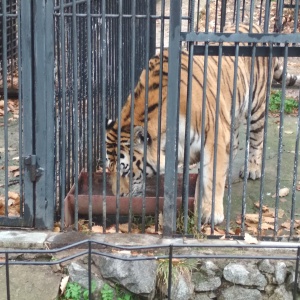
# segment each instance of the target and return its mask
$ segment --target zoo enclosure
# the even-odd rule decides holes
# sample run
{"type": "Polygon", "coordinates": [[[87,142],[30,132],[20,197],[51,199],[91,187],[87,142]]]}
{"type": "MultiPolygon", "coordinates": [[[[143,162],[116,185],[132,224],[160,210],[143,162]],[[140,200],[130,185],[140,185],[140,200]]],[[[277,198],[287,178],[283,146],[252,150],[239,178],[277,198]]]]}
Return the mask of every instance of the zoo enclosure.
{"type": "MultiPolygon", "coordinates": [[[[61,226],[63,230],[66,213],[72,215],[74,226],[78,229],[81,183],[79,178],[81,171],[87,171],[87,189],[88,203],[86,207],[90,228],[94,220],[101,223],[105,233],[109,218],[106,212],[110,193],[103,187],[102,220],[98,221],[93,209],[99,204],[93,202],[93,175],[97,167],[97,159],[105,157],[105,118],[119,118],[122,106],[127,96],[134,88],[141,70],[146,67],[149,59],[156,50],[160,51],[167,45],[170,49],[170,65],[172,70],[169,82],[170,89],[169,98],[177,99],[179,45],[190,49],[190,55],[218,55],[220,47],[210,43],[236,42],[234,47],[222,47],[223,55],[254,55],[250,47],[239,47],[238,43],[259,42],[256,36],[247,34],[225,37],[220,33],[226,21],[233,21],[237,24],[248,16],[248,21],[253,22],[255,14],[259,14],[258,21],[265,28],[264,41],[273,44],[272,51],[267,47],[257,48],[257,55],[283,56],[286,63],[288,57],[299,56],[299,35],[298,31],[299,0],[286,4],[282,1],[276,1],[276,30],[281,29],[284,6],[293,6],[294,27],[289,35],[267,33],[274,31],[270,25],[271,3],[262,1],[257,12],[254,2],[241,4],[235,1],[228,7],[229,1],[206,3],[206,18],[200,13],[201,1],[184,1],[183,10],[178,10],[181,1],[162,2],[148,1],[56,1],[34,1],[30,3],[19,2],[19,15],[0,14],[1,19],[8,20],[19,17],[19,65],[23,67],[18,79],[21,85],[20,97],[20,178],[21,213],[19,218],[10,218],[7,210],[0,223],[9,226],[34,226],[38,228],[53,228],[53,214],[57,220],[62,220],[61,226]],[[66,212],[64,202],[73,184],[74,209],[66,212]],[[210,11],[215,8],[213,26],[209,19],[210,11]],[[233,11],[232,17],[227,11],[233,11]]],[[[176,106],[171,105],[168,125],[170,138],[165,178],[164,234],[176,234],[176,208],[173,200],[177,198],[177,172],[175,151],[176,147],[177,123],[173,116],[177,114],[176,106]]],[[[296,154],[292,182],[292,194],[291,219],[289,237],[294,237],[298,156],[296,154]]],[[[160,194],[158,184],[162,177],[156,176],[154,227],[158,230],[159,213],[158,206],[160,194]]],[[[120,196],[115,196],[115,222],[117,232],[121,221],[120,210],[123,200],[120,196]]],[[[185,182],[182,202],[187,204],[189,165],[185,164],[183,174],[185,182]]],[[[5,150],[5,170],[8,169],[8,119],[3,127],[6,135],[5,150]]],[[[142,201],[141,222],[144,233],[146,218],[146,189],[142,201]]],[[[280,189],[281,141],[278,146],[278,178],[276,189],[280,189]]],[[[130,198],[128,213],[128,228],[132,231],[133,203],[130,198]]],[[[184,205],[184,234],[188,234],[188,207],[184,205]]],[[[8,207],[8,170],[5,177],[5,202],[8,207]]],[[[278,211],[280,202],[277,196],[274,223],[278,225],[278,211]]],[[[245,214],[247,191],[244,187],[242,213],[245,214]]],[[[230,222],[230,209],[228,209],[226,229],[228,235],[230,222]]],[[[8,103],[7,88],[4,85],[4,102],[8,103]]],[[[1,71],[6,83],[8,66],[1,71]]],[[[262,178],[261,185],[261,208],[263,203],[263,189],[264,183],[262,178]]],[[[2,24],[3,38],[9,31],[2,24]]],[[[299,137],[297,133],[295,144],[297,154],[299,137]]],[[[2,11],[6,11],[7,4],[2,2],[2,11]]],[[[275,226],[274,237],[277,237],[278,227],[275,226]]],[[[7,49],[9,44],[3,43],[3,49],[7,49]]],[[[260,225],[262,221],[262,211],[260,210],[260,225]]],[[[231,199],[229,195],[226,201],[230,204],[231,199]]],[[[281,125],[283,121],[283,114],[281,110],[281,125]]],[[[246,224],[242,223],[242,234],[246,224]]]]}

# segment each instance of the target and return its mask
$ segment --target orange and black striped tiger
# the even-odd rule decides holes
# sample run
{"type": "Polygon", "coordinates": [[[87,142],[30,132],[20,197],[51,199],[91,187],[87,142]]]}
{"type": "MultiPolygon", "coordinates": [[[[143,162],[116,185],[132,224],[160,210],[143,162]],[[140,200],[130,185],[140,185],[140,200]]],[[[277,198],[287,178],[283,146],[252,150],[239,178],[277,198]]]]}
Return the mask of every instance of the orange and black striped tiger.
{"type": "MultiPolygon", "coordinates": [[[[131,99],[130,94],[122,110],[120,120],[108,124],[107,129],[106,141],[107,153],[106,162],[112,178],[111,182],[113,193],[116,194],[117,134],[118,122],[121,127],[120,152],[120,194],[126,197],[129,193],[129,175],[132,171],[133,180],[132,195],[137,196],[141,194],[143,183],[143,173],[144,143],[147,143],[147,156],[146,175],[150,177],[157,173],[158,117],[159,86],[162,85],[161,125],[160,173],[164,173],[165,165],[166,128],[168,76],[168,51],[164,51],[162,57],[162,66],[160,62],[160,55],[155,55],[149,62],[149,81],[146,83],[146,70],[142,72],[134,92],[134,120],[130,119],[131,99]],[[148,118],[147,137],[144,136],[145,102],[145,88],[148,84],[148,118]],[[133,135],[133,165],[130,167],[130,125],[132,121],[134,126],[133,135]],[[162,67],[162,79],[159,75],[162,67]]],[[[205,138],[204,145],[204,189],[202,199],[202,222],[210,222],[211,218],[212,187],[213,181],[213,164],[215,125],[217,121],[215,113],[216,105],[218,56],[208,56],[206,101],[205,136],[201,137],[203,84],[204,64],[204,56],[194,56],[193,63],[191,106],[190,149],[190,165],[199,162],[201,138],[205,138]]],[[[233,95],[234,69],[235,58],[230,56],[223,56],[222,61],[220,96],[219,127],[217,155],[215,207],[214,218],[215,224],[221,223],[224,219],[223,208],[223,199],[227,170],[229,166],[231,107],[233,95]]],[[[254,65],[250,138],[249,164],[247,178],[256,179],[261,176],[261,168],[263,141],[265,108],[268,70],[268,57],[256,57],[254,65]]],[[[237,75],[235,121],[234,153],[238,151],[238,128],[247,113],[250,89],[251,57],[239,57],[237,75]]],[[[188,53],[182,50],[181,60],[180,103],[178,153],[178,163],[183,163],[184,151],[187,95],[188,73],[188,53]]],[[[280,83],[283,73],[283,69],[277,58],[273,58],[271,76],[280,83]]],[[[300,85],[300,76],[293,76],[286,73],[286,85],[300,85]]],[[[240,32],[248,32],[248,26],[240,24],[240,32]]],[[[262,32],[258,26],[254,26],[252,31],[257,33],[262,32]]],[[[234,28],[229,27],[225,31],[234,33],[234,28]]],[[[244,176],[243,168],[239,175],[244,176]]]]}

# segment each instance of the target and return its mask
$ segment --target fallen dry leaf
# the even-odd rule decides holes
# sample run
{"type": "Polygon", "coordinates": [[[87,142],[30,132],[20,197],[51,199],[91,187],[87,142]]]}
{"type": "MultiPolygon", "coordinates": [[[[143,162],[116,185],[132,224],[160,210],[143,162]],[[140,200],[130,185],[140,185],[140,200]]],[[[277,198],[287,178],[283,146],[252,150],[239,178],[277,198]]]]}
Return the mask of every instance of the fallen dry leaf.
{"type": "Polygon", "coordinates": [[[11,206],[15,204],[15,200],[10,198],[8,200],[8,204],[7,202],[8,206],[11,206]]]}
{"type": "MultiPolygon", "coordinates": [[[[280,189],[279,192],[279,197],[284,197],[288,195],[289,193],[289,188],[285,188],[287,187],[280,189]]],[[[272,194],[272,198],[275,198],[276,196],[276,192],[273,196],[272,194]]]]}
{"type": "Polygon", "coordinates": [[[157,233],[155,230],[155,225],[151,226],[150,226],[145,229],[145,232],[149,234],[153,234],[157,233]]]}
{"type": "Polygon", "coordinates": [[[53,228],[53,232],[60,232],[60,227],[57,227],[57,226],[53,228]]]}
{"type": "Polygon", "coordinates": [[[20,200],[19,194],[15,192],[9,191],[8,193],[8,197],[14,200],[20,200]]]}
{"type": "Polygon", "coordinates": [[[93,225],[91,231],[95,233],[103,233],[103,227],[98,225],[95,225],[94,227],[93,225]]]}
{"type": "Polygon", "coordinates": [[[128,233],[129,232],[128,227],[128,223],[124,224],[119,224],[119,230],[123,233],[128,233]]]}
{"type": "Polygon", "coordinates": [[[285,221],[287,222],[283,222],[281,225],[281,227],[283,227],[287,229],[290,229],[291,223],[290,221],[285,221]]]}
{"type": "MultiPolygon", "coordinates": [[[[264,205],[262,207],[262,212],[267,212],[269,210],[268,206],[264,205]]],[[[253,204],[255,205],[254,206],[258,208],[260,208],[260,204],[261,203],[257,202],[253,204]]]]}
{"type": "MultiPolygon", "coordinates": [[[[275,210],[274,208],[270,208],[269,211],[269,212],[264,213],[263,216],[266,217],[273,217],[274,219],[275,215],[275,210]]],[[[282,209],[278,209],[278,218],[282,218],[284,215],[284,210],[282,209]]]]}
{"type": "Polygon", "coordinates": [[[158,222],[159,228],[162,229],[163,227],[163,213],[161,212],[159,213],[158,222]]]}
{"type": "Polygon", "coordinates": [[[19,170],[19,166],[8,166],[8,171],[13,172],[18,171],[19,170]]]}
{"type": "Polygon", "coordinates": [[[258,242],[258,240],[250,235],[251,234],[245,233],[245,235],[244,239],[246,243],[251,244],[257,244],[258,242]]]}
{"type": "Polygon", "coordinates": [[[288,131],[284,131],[284,133],[289,135],[295,133],[293,131],[287,130],[288,131]]]}
{"type": "Polygon", "coordinates": [[[66,276],[62,278],[60,286],[60,295],[63,295],[65,291],[67,284],[69,280],[69,276],[66,276]]]}
{"type": "Polygon", "coordinates": [[[115,226],[113,226],[109,227],[107,230],[106,228],[106,233],[116,233],[116,229],[115,226]]]}
{"type": "Polygon", "coordinates": [[[239,227],[235,229],[235,235],[240,235],[241,233],[241,227],[240,229],[239,227]]]}

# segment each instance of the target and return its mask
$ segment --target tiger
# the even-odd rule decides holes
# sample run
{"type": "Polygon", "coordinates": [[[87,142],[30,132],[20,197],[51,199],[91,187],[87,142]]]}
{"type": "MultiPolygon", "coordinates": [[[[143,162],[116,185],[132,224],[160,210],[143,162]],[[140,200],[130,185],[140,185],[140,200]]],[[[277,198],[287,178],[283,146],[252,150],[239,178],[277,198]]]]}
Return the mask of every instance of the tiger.
{"type": "MultiPolygon", "coordinates": [[[[147,143],[146,168],[146,177],[157,175],[157,163],[159,103],[159,96],[161,92],[161,102],[160,173],[164,173],[166,156],[166,131],[168,80],[168,50],[164,50],[160,60],[160,54],[155,55],[149,60],[148,81],[146,83],[146,70],[143,70],[134,91],[134,105],[133,120],[131,120],[131,94],[122,109],[120,120],[111,121],[107,124],[106,133],[106,165],[110,173],[112,192],[116,195],[117,167],[117,156],[118,124],[121,130],[120,147],[120,182],[119,191],[121,196],[128,196],[130,190],[132,196],[140,196],[143,190],[144,144],[147,143]],[[133,165],[130,167],[130,125],[133,121],[133,165]],[[147,135],[145,135],[145,99],[146,85],[148,85],[147,135]],[[129,173],[132,172],[132,189],[129,185],[129,173]]],[[[231,126],[231,107],[233,96],[234,69],[235,57],[231,56],[222,56],[222,63],[219,102],[219,114],[216,120],[216,102],[218,67],[219,56],[208,56],[207,69],[206,107],[204,137],[201,137],[203,84],[204,78],[204,56],[193,56],[192,90],[191,99],[190,154],[190,164],[200,163],[201,138],[204,138],[204,162],[201,222],[210,224],[212,216],[212,201],[215,127],[218,120],[219,126],[219,133],[217,139],[217,158],[214,219],[214,224],[220,224],[224,219],[223,201],[227,172],[229,167],[229,162],[231,126]]],[[[255,180],[261,177],[261,170],[267,85],[269,62],[269,57],[255,57],[254,65],[249,155],[248,162],[248,171],[246,175],[242,166],[240,176],[255,180]]],[[[233,156],[237,153],[239,144],[238,139],[240,123],[247,117],[250,89],[251,57],[238,57],[238,63],[237,74],[233,156]]],[[[183,165],[184,153],[189,55],[187,51],[183,50],[181,52],[178,149],[178,163],[183,165]]],[[[272,57],[271,77],[278,82],[282,82],[283,68],[277,57],[272,57]]],[[[300,86],[300,75],[296,76],[286,73],[286,86],[300,86]]],[[[238,32],[249,32],[249,25],[241,24],[238,32]]],[[[195,204],[199,200],[198,196],[199,176],[196,183],[195,204]]],[[[252,33],[262,33],[259,26],[253,24],[252,33]]],[[[235,27],[227,26],[224,32],[235,32],[235,27]]]]}

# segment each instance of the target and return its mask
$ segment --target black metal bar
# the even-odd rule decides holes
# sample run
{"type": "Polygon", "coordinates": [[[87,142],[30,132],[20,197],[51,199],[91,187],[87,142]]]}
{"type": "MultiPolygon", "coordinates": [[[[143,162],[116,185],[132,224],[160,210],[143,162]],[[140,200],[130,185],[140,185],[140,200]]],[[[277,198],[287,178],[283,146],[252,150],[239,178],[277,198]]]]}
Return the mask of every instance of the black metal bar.
{"type": "MultiPolygon", "coordinates": [[[[280,114],[279,135],[278,150],[277,155],[278,153],[277,166],[276,188],[275,208],[274,225],[274,239],[278,238],[277,237],[278,229],[279,225],[278,222],[279,200],[279,196],[281,173],[281,165],[283,149],[283,142],[282,144],[283,137],[284,115],[285,90],[286,90],[285,84],[286,82],[286,78],[287,77],[283,76],[282,81],[282,92],[280,108],[280,114]]],[[[289,44],[285,44],[285,55],[283,65],[283,74],[286,74],[287,67],[288,45],[289,44]]]]}
{"type": "Polygon", "coordinates": [[[178,86],[179,72],[180,64],[179,66],[180,56],[180,38],[181,10],[177,8],[181,7],[181,0],[174,0],[170,2],[170,25],[169,48],[169,61],[175,62],[169,65],[168,73],[169,75],[168,84],[167,117],[166,144],[166,155],[169,159],[166,159],[165,168],[164,197],[164,226],[163,230],[164,235],[169,236],[173,233],[176,224],[175,220],[176,216],[176,210],[175,200],[177,196],[176,186],[177,178],[176,158],[177,150],[176,140],[177,134],[177,126],[176,121],[179,111],[178,102],[179,96],[178,89],[173,87],[178,86]]]}
{"type": "Polygon", "coordinates": [[[87,156],[88,178],[88,199],[89,205],[88,209],[89,223],[90,230],[92,226],[92,209],[93,211],[92,202],[92,173],[93,169],[92,162],[92,129],[93,131],[92,122],[92,87],[91,83],[92,73],[92,48],[91,50],[92,41],[91,32],[92,34],[91,21],[91,0],[87,0],[87,81],[87,122],[87,156]]]}
{"type": "MultiPolygon", "coordinates": [[[[64,11],[63,6],[61,6],[60,15],[60,36],[61,66],[62,66],[61,71],[61,118],[60,129],[59,127],[60,132],[61,140],[59,144],[60,154],[60,162],[59,166],[60,176],[60,184],[62,188],[60,190],[60,198],[65,200],[66,191],[65,193],[66,178],[65,174],[66,166],[66,146],[65,135],[66,113],[66,72],[65,68],[66,64],[65,57],[65,24],[64,11]]],[[[63,230],[65,225],[64,224],[65,214],[63,205],[61,205],[60,210],[62,223],[61,221],[61,229],[63,230]]]]}
{"type": "Polygon", "coordinates": [[[223,29],[225,25],[226,21],[226,12],[227,0],[222,0],[221,15],[220,28],[220,32],[223,32],[223,29]]]}
{"type": "Polygon", "coordinates": [[[172,268],[173,252],[173,246],[172,243],[169,247],[169,264],[168,281],[168,299],[171,299],[171,295],[172,281],[172,268]]]}
{"type": "Polygon", "coordinates": [[[188,203],[189,181],[189,173],[190,151],[190,139],[191,117],[192,95],[192,89],[193,67],[193,50],[194,46],[192,43],[189,47],[188,75],[187,96],[186,115],[185,128],[184,161],[183,184],[182,199],[184,218],[184,234],[187,234],[188,224],[188,203]]]}
{"type": "Polygon", "coordinates": [[[232,43],[237,42],[244,43],[242,42],[251,43],[300,43],[300,38],[298,34],[289,34],[267,33],[237,33],[239,32],[232,33],[196,32],[180,32],[180,40],[188,42],[208,42],[215,43],[225,42],[232,43]]]}
{"type": "Polygon", "coordinates": [[[9,255],[6,251],[5,253],[5,259],[6,275],[6,288],[7,300],[10,300],[10,284],[9,267],[9,255]]]}
{"type": "Polygon", "coordinates": [[[239,44],[237,43],[236,42],[235,49],[234,73],[233,86],[233,93],[231,107],[231,116],[230,137],[230,147],[229,158],[228,179],[228,191],[227,195],[226,228],[226,233],[228,233],[229,232],[230,220],[231,200],[232,190],[232,166],[234,157],[233,156],[234,139],[235,133],[235,116],[236,106],[237,88],[236,90],[237,84],[238,60],[239,54],[239,44]]]}
{"type": "MultiPolygon", "coordinates": [[[[268,127],[268,115],[270,96],[270,89],[272,78],[271,76],[273,71],[273,58],[272,51],[273,45],[271,44],[269,48],[270,50],[268,62],[268,72],[267,85],[266,102],[265,113],[264,128],[264,132],[263,141],[264,141],[262,153],[262,157],[265,158],[266,156],[267,147],[268,127]]],[[[266,159],[262,159],[261,173],[260,186],[259,210],[258,232],[257,236],[260,238],[261,234],[262,217],[263,209],[262,211],[264,200],[264,191],[265,173],[266,159]]]]}
{"type": "Polygon", "coordinates": [[[106,231],[107,216],[106,207],[107,203],[106,194],[107,194],[106,187],[107,178],[106,169],[106,142],[105,144],[106,138],[106,119],[107,115],[106,114],[107,109],[106,98],[107,100],[106,94],[107,86],[106,88],[107,76],[107,37],[106,33],[107,29],[106,8],[106,1],[101,1],[102,22],[101,31],[101,64],[102,68],[101,77],[102,78],[101,85],[101,91],[102,119],[102,134],[101,153],[103,163],[102,167],[103,173],[103,191],[102,189],[103,205],[102,221],[103,223],[103,233],[107,232],[106,231]]]}
{"type": "Polygon", "coordinates": [[[92,263],[92,256],[91,258],[92,250],[91,241],[89,241],[88,244],[88,284],[89,296],[89,300],[91,300],[93,299],[92,294],[92,273],[91,269],[92,263]]]}
{"type": "MultiPolygon", "coordinates": [[[[290,217],[291,215],[290,232],[290,239],[294,233],[295,214],[296,200],[296,191],[298,172],[298,165],[299,159],[298,155],[299,151],[300,128],[300,109],[299,104],[298,102],[298,107],[297,126],[297,130],[295,146],[295,154],[294,163],[293,176],[292,195],[292,199],[291,210],[290,217]]],[[[299,93],[300,95],[300,91],[299,89],[299,93]]]]}
{"type": "Polygon", "coordinates": [[[213,163],[213,175],[212,196],[212,205],[211,226],[211,234],[215,233],[214,232],[214,227],[215,199],[216,186],[217,176],[217,158],[218,144],[219,124],[219,120],[220,98],[220,88],[221,84],[222,60],[222,44],[220,44],[219,47],[218,63],[217,80],[217,88],[216,101],[215,122],[214,150],[213,163]]]}
{"type": "Polygon", "coordinates": [[[197,231],[200,231],[201,226],[202,206],[202,199],[204,187],[203,179],[204,177],[204,149],[205,141],[203,137],[205,137],[205,129],[206,109],[206,105],[207,101],[206,101],[207,79],[207,71],[208,65],[207,67],[208,55],[208,43],[205,43],[204,67],[203,84],[202,104],[201,125],[201,132],[200,163],[200,167],[198,171],[198,176],[197,183],[198,185],[195,190],[195,194],[198,193],[195,196],[198,200],[196,204],[197,206],[196,210],[197,214],[196,216],[197,220],[197,231]],[[198,186],[198,190],[197,192],[197,188],[198,186]]]}
{"type": "MultiPolygon", "coordinates": [[[[161,67],[159,71],[159,77],[160,83],[159,88],[159,92],[158,115],[158,130],[157,153],[157,162],[156,169],[157,167],[156,182],[156,191],[155,198],[156,196],[155,215],[155,229],[156,233],[158,231],[159,215],[159,203],[160,187],[159,182],[160,184],[160,162],[161,158],[160,154],[161,148],[161,127],[162,105],[162,87],[163,71],[163,67],[161,67]]],[[[161,0],[161,16],[160,23],[161,21],[160,28],[161,33],[160,38],[160,65],[163,66],[163,58],[164,40],[165,18],[164,20],[165,12],[165,0],[161,0]]]]}
{"type": "MultiPolygon", "coordinates": [[[[149,65],[148,60],[149,62],[150,40],[150,5],[148,0],[147,2],[147,3],[146,7],[148,19],[147,17],[146,32],[146,41],[145,70],[145,89],[144,120],[144,136],[147,137],[148,133],[148,112],[149,90],[149,65]]],[[[146,138],[143,147],[143,156],[144,154],[143,161],[143,181],[142,214],[142,233],[146,232],[145,231],[145,222],[146,200],[146,183],[147,177],[146,179],[147,159],[147,152],[148,146],[146,138]]]]}
{"type": "Polygon", "coordinates": [[[256,61],[255,56],[256,48],[256,44],[253,44],[253,49],[251,61],[250,77],[249,94],[248,102],[247,117],[246,138],[245,150],[244,163],[244,175],[243,184],[242,205],[242,226],[241,230],[243,234],[245,231],[245,223],[246,203],[247,188],[248,174],[248,162],[249,156],[250,140],[251,142],[250,135],[250,126],[252,118],[251,114],[252,110],[253,92],[254,73],[254,69],[256,61]]]}
{"type": "Polygon", "coordinates": [[[299,268],[300,254],[300,247],[298,247],[297,252],[295,274],[293,289],[293,299],[297,299],[298,281],[299,268]]]}
{"type": "MultiPolygon", "coordinates": [[[[136,11],[136,0],[135,0],[133,1],[132,2],[132,8],[131,31],[131,71],[130,73],[131,77],[131,96],[130,119],[131,119],[130,126],[130,133],[131,131],[130,140],[130,166],[133,166],[133,156],[134,134],[134,104],[135,100],[134,91],[136,82],[135,77],[135,51],[132,50],[135,49],[136,43],[136,17],[135,19],[136,11]]],[[[129,176],[130,200],[129,204],[128,221],[128,231],[131,232],[132,226],[132,194],[133,180],[133,176],[132,167],[129,176]]]]}
{"type": "Polygon", "coordinates": [[[8,62],[7,64],[8,59],[7,54],[8,50],[7,39],[7,3],[6,1],[2,1],[3,20],[2,23],[2,37],[3,47],[2,45],[3,53],[3,69],[2,71],[3,75],[2,77],[4,93],[4,148],[5,152],[4,157],[4,165],[5,195],[4,193],[5,199],[4,198],[5,205],[5,216],[8,216],[8,113],[5,113],[9,110],[8,109],[7,79],[8,73],[7,75],[8,62]]]}
{"type": "Polygon", "coordinates": [[[117,149],[117,190],[116,213],[116,230],[118,233],[119,229],[119,216],[120,196],[120,152],[121,146],[120,148],[121,134],[121,120],[122,98],[123,97],[122,90],[122,73],[123,57],[122,55],[123,51],[123,47],[122,43],[123,35],[122,27],[123,23],[123,14],[122,16],[123,8],[123,0],[119,1],[119,3],[118,12],[119,10],[118,28],[119,32],[118,37],[118,65],[119,63],[118,70],[118,99],[117,103],[118,107],[117,106],[118,123],[117,138],[118,136],[117,149]]]}
{"type": "MultiPolygon", "coordinates": [[[[256,53],[256,57],[260,57],[258,56],[264,57],[268,56],[270,52],[270,50],[269,46],[257,46],[256,53]]],[[[285,48],[282,46],[275,46],[275,44],[272,48],[272,55],[278,57],[284,57],[285,48]]],[[[235,46],[223,46],[222,55],[225,56],[234,56],[235,54],[235,46]]],[[[240,55],[242,56],[246,56],[251,57],[252,55],[252,46],[240,46],[240,55]]],[[[294,47],[289,47],[289,51],[288,56],[291,57],[300,57],[300,49],[299,45],[294,47]]],[[[203,45],[195,45],[194,48],[194,55],[202,55],[202,57],[205,53],[205,46],[203,45]]],[[[217,56],[218,54],[218,46],[212,45],[209,46],[208,55],[211,56],[217,56]]]]}
{"type": "Polygon", "coordinates": [[[72,38],[73,44],[72,42],[73,52],[73,88],[74,94],[73,92],[74,110],[74,124],[73,129],[74,127],[74,149],[73,153],[74,159],[74,176],[75,192],[74,197],[75,195],[75,199],[74,220],[75,230],[78,231],[78,178],[79,174],[78,165],[79,162],[78,157],[78,149],[79,145],[78,141],[79,139],[78,108],[78,53],[77,49],[78,45],[77,46],[78,41],[77,36],[78,34],[77,29],[76,6],[76,2],[73,2],[72,9],[72,38]]]}

